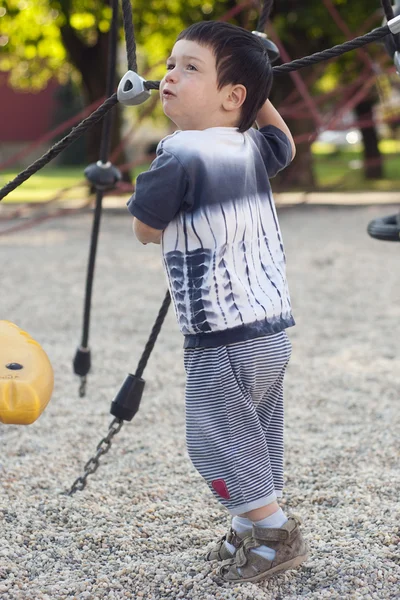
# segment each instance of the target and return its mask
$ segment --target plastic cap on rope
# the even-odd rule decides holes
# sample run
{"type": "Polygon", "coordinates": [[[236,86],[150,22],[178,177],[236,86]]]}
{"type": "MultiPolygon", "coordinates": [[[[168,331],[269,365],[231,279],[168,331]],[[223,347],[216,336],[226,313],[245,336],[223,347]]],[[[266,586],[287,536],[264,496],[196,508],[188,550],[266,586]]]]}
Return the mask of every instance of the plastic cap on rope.
{"type": "Polygon", "coordinates": [[[400,33],[400,3],[394,7],[394,11],[395,17],[387,22],[385,18],[383,24],[387,24],[391,34],[384,37],[382,41],[384,45],[387,52],[391,58],[394,58],[396,51],[397,53],[400,49],[397,44],[395,36],[400,33]]]}
{"type": "Polygon", "coordinates": [[[145,80],[133,71],[128,71],[123,77],[120,82],[117,91],[117,97],[119,102],[128,106],[139,105],[146,101],[151,95],[149,90],[144,87],[145,80]]]}
{"type": "Polygon", "coordinates": [[[279,50],[275,43],[271,41],[265,33],[258,31],[252,31],[252,35],[253,34],[259,37],[264,44],[266,48],[269,59],[272,64],[280,58],[279,50]]]}
{"type": "MultiPolygon", "coordinates": [[[[390,30],[393,35],[400,33],[400,14],[397,15],[397,16],[390,20],[387,24],[390,30]]],[[[400,6],[398,6],[396,10],[396,13],[400,10],[400,6]]]]}
{"type": "Polygon", "coordinates": [[[394,63],[396,70],[397,73],[400,77],[400,52],[398,51],[396,51],[394,57],[394,63]]]}
{"type": "Polygon", "coordinates": [[[396,5],[395,12],[396,16],[387,23],[389,29],[392,35],[384,38],[384,44],[388,53],[393,59],[397,74],[400,75],[400,49],[397,44],[396,46],[395,39],[393,36],[400,33],[400,3],[396,5]]]}

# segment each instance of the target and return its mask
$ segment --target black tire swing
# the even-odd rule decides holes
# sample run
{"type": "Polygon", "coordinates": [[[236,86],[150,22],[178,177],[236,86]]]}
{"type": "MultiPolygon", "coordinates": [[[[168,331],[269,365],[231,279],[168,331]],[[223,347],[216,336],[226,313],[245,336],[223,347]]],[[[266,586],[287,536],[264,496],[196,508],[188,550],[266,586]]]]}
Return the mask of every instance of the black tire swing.
{"type": "Polygon", "coordinates": [[[381,241],[385,241],[400,242],[400,213],[397,214],[379,218],[372,220],[367,227],[367,231],[370,236],[381,241]]]}

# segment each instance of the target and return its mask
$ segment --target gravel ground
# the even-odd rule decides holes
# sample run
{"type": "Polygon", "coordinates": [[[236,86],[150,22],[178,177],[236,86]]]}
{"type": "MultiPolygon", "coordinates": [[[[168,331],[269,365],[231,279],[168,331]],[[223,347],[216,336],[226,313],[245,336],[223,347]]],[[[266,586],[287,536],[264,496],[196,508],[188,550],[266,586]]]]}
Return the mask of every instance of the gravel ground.
{"type": "Polygon", "coordinates": [[[181,337],[172,312],[168,316],[145,373],[147,383],[141,409],[132,422],[123,427],[98,471],[89,478],[86,490],[71,497],[61,494],[72,485],[108,428],[110,403],[129,371],[134,370],[166,290],[157,246],[143,247],[132,238],[128,214],[104,214],[97,267],[91,329],[92,366],[86,398],[78,398],[79,379],[72,373],[71,362],[80,338],[84,286],[91,220],[90,214],[50,221],[30,230],[0,238],[2,261],[2,316],[25,329],[42,344],[50,358],[56,375],[53,399],[40,419],[29,427],[0,425],[1,465],[0,597],[6,599],[194,599],[372,599],[400,598],[399,508],[400,246],[371,240],[364,231],[370,218],[395,212],[394,207],[334,208],[302,207],[282,209],[280,216],[286,247],[290,285],[297,326],[289,331],[294,348],[286,383],[286,484],[284,509],[301,517],[311,556],[304,566],[263,583],[219,586],[213,581],[214,569],[202,559],[207,546],[225,531],[228,519],[188,460],[184,437],[184,378],[181,337]]]}

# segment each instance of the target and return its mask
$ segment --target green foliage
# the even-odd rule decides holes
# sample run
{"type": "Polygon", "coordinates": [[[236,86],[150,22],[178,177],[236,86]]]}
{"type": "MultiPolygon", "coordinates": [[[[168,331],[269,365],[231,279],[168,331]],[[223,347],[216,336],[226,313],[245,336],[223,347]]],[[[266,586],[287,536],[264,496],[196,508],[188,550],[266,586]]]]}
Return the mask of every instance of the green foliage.
{"type": "Polygon", "coordinates": [[[0,19],[2,43],[0,53],[0,70],[9,72],[11,84],[16,87],[37,90],[42,89],[55,72],[60,80],[65,80],[71,70],[66,62],[66,53],[60,37],[60,12],[53,8],[47,0],[5,0],[0,19]]]}
{"type": "MultiPolygon", "coordinates": [[[[70,27],[83,43],[88,46],[96,44],[98,37],[109,30],[112,11],[107,1],[87,0],[5,0],[4,5],[0,10],[0,71],[9,72],[11,85],[17,88],[36,90],[42,89],[50,78],[55,76],[64,84],[74,72],[63,44],[61,32],[63,27],[70,27]]],[[[229,4],[228,0],[220,0],[212,4],[204,0],[142,0],[134,2],[133,12],[139,59],[142,68],[163,64],[154,69],[151,76],[159,76],[163,75],[165,57],[170,50],[178,33],[191,23],[205,18],[210,19],[218,18],[226,11],[229,4]]],[[[124,35],[121,28],[121,40],[124,35]]]]}

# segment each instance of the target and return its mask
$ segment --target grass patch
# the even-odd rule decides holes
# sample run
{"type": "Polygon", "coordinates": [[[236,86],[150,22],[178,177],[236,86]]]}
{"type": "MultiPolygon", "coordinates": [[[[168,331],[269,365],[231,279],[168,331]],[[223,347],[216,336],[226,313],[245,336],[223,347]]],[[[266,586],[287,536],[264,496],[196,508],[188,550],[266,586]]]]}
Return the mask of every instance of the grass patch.
{"type": "MultiPolygon", "coordinates": [[[[73,167],[55,167],[51,165],[47,165],[3,199],[2,203],[30,203],[45,202],[50,200],[65,188],[73,188],[63,193],[62,198],[69,199],[80,199],[86,197],[88,193],[88,186],[84,174],[85,165],[73,167]],[[73,187],[79,185],[79,187],[73,187]]],[[[16,177],[19,171],[13,169],[0,172],[0,188],[16,177]]],[[[132,170],[132,174],[135,178],[141,172],[147,169],[149,165],[143,165],[132,170]]]]}
{"type": "MultiPolygon", "coordinates": [[[[87,186],[84,181],[83,167],[55,167],[48,165],[34,175],[7,196],[3,201],[5,203],[25,203],[44,202],[50,200],[60,191],[65,188],[73,186],[83,181],[82,187],[68,191],[63,197],[68,198],[80,198],[87,193],[87,186]]],[[[15,170],[7,170],[0,173],[0,187],[4,186],[19,173],[15,170]]]]}
{"type": "Polygon", "coordinates": [[[384,174],[384,178],[373,180],[365,180],[364,175],[362,156],[360,152],[341,152],[328,157],[325,155],[314,155],[314,170],[317,187],[317,189],[326,191],[330,189],[345,191],[393,191],[400,190],[400,155],[384,155],[384,162],[383,166],[384,174]]]}

